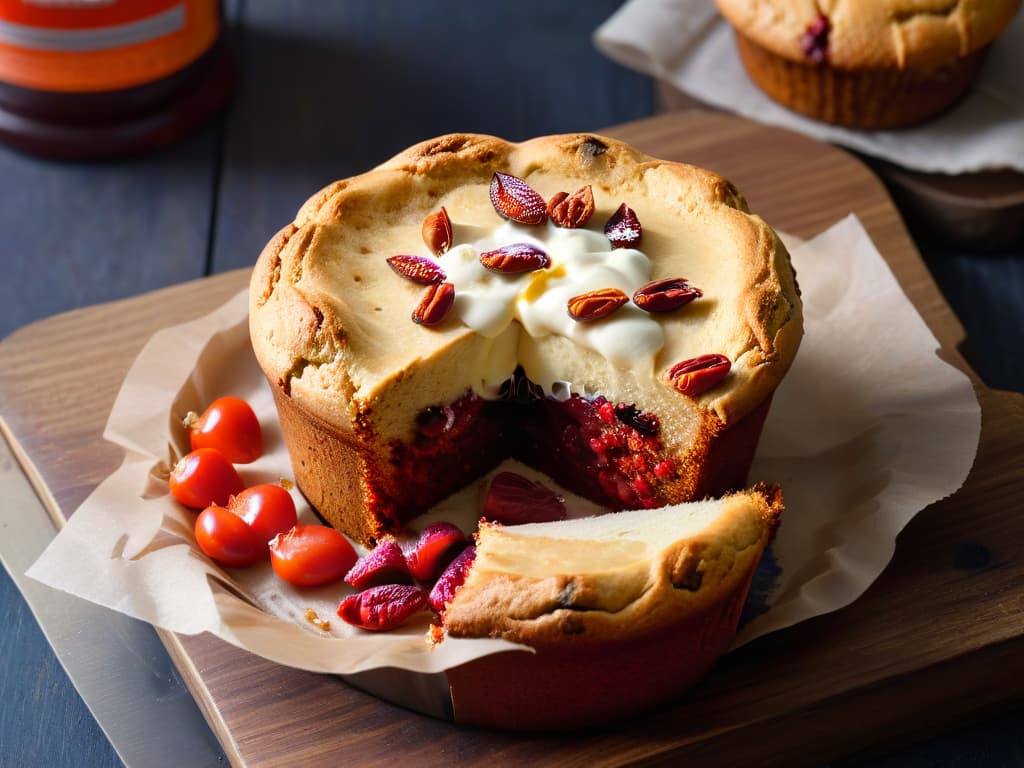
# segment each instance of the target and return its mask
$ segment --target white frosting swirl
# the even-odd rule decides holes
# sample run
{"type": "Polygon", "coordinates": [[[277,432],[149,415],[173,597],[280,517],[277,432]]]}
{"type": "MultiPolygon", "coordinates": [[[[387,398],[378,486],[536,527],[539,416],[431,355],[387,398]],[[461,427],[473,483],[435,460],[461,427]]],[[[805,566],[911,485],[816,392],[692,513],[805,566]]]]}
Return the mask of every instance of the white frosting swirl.
{"type": "Polygon", "coordinates": [[[649,259],[639,250],[628,248],[613,249],[604,233],[583,229],[559,228],[548,222],[543,226],[526,226],[506,221],[485,236],[473,242],[457,245],[437,259],[455,288],[454,316],[485,337],[497,338],[515,319],[533,339],[555,334],[564,336],[601,354],[615,366],[628,369],[651,360],[664,343],[663,329],[653,317],[629,302],[608,317],[592,322],[575,321],[568,315],[567,305],[570,298],[596,289],[617,288],[629,296],[650,280],[651,268],[649,259]],[[479,262],[480,253],[515,243],[528,243],[545,251],[552,262],[548,268],[525,273],[503,274],[490,271],[479,262]]]}

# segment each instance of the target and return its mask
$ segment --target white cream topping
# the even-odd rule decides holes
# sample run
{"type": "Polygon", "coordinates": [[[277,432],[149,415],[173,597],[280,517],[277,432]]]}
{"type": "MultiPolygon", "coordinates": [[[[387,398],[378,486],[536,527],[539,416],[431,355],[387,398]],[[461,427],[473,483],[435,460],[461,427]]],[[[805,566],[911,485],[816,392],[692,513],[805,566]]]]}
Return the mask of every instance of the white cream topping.
{"type": "Polygon", "coordinates": [[[560,228],[551,224],[528,226],[506,221],[478,240],[453,247],[438,260],[455,289],[454,316],[488,339],[500,336],[515,319],[533,339],[557,333],[595,351],[620,368],[633,369],[645,364],[652,365],[654,356],[665,342],[662,327],[653,317],[630,302],[606,318],[590,322],[577,321],[568,316],[568,299],[599,288],[618,288],[628,296],[650,281],[651,263],[640,250],[628,248],[613,249],[605,234],[593,230],[560,228]],[[491,272],[479,262],[480,253],[516,243],[528,243],[544,251],[552,261],[549,267],[515,275],[491,272]]]}

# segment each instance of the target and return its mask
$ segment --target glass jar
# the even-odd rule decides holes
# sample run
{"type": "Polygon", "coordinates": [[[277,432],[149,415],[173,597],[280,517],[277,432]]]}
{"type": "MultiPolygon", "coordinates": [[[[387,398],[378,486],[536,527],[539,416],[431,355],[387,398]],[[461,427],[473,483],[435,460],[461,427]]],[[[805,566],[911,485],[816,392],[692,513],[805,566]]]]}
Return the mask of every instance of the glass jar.
{"type": "Polygon", "coordinates": [[[136,153],[170,143],[191,131],[225,102],[236,79],[236,64],[225,43],[218,0],[0,0],[0,141],[20,150],[57,159],[92,159],[136,153]]]}

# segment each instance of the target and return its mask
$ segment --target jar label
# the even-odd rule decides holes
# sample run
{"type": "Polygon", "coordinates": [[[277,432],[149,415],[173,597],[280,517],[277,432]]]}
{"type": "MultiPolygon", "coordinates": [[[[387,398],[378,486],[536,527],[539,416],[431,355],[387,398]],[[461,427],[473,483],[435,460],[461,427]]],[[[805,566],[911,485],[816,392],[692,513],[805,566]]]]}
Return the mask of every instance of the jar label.
{"type": "Polygon", "coordinates": [[[220,25],[217,0],[0,0],[0,81],[31,89],[62,92],[90,92],[115,90],[142,85],[173,74],[199,58],[217,39],[220,25]]]}

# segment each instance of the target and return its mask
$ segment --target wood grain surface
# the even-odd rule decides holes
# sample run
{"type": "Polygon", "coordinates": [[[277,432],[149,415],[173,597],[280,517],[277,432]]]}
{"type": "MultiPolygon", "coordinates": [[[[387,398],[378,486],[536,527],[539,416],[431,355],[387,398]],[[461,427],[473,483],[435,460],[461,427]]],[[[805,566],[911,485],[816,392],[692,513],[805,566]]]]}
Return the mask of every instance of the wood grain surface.
{"type": "MultiPolygon", "coordinates": [[[[867,594],[850,607],[768,636],[725,658],[707,681],[672,705],[597,733],[538,736],[459,728],[379,702],[331,677],[285,669],[208,637],[162,635],[234,765],[255,766],[305,765],[322,760],[363,764],[568,765],[671,764],[698,758],[705,764],[807,765],[897,745],[1019,696],[1024,663],[1024,521],[1018,513],[1024,505],[1024,398],[987,389],[975,380],[983,415],[981,446],[973,471],[961,492],[921,512],[899,538],[895,560],[867,594]]],[[[120,461],[120,451],[99,439],[106,416],[130,362],[153,330],[209,311],[245,284],[245,270],[51,318],[18,331],[0,344],[0,413],[44,480],[58,509],[68,515],[120,461]]],[[[720,115],[693,112],[645,120],[608,131],[658,156],[695,162],[727,175],[745,192],[752,207],[780,229],[808,237],[851,211],[857,212],[908,295],[943,344],[942,355],[958,366],[963,330],[934,287],[880,182],[849,155],[793,134],[720,115]]]]}

